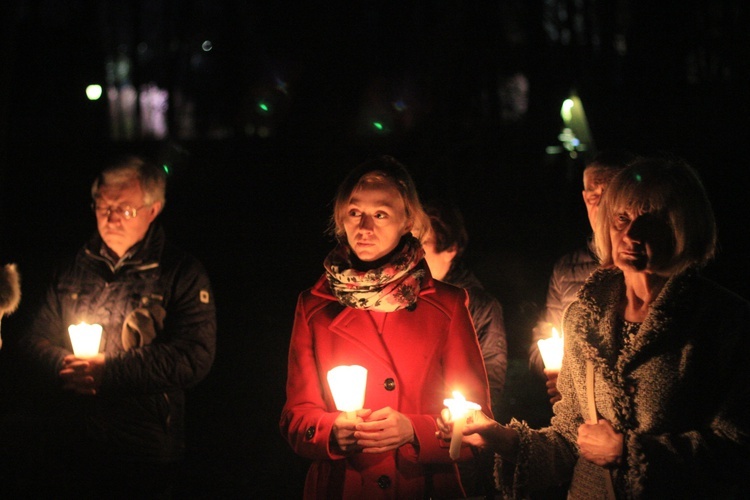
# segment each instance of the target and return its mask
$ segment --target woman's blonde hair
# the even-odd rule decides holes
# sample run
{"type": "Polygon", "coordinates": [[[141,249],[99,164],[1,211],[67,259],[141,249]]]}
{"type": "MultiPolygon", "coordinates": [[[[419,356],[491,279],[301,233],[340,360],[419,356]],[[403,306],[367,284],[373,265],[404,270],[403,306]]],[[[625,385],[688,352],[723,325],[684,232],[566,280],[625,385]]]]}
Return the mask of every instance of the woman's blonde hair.
{"type": "Polygon", "coordinates": [[[353,192],[362,188],[395,187],[400,194],[404,203],[407,220],[411,227],[411,232],[421,241],[429,231],[430,221],[421,204],[414,182],[406,167],[390,156],[382,156],[368,160],[354,168],[340,184],[334,199],[332,216],[330,221],[329,232],[335,236],[339,241],[345,241],[344,217],[353,192]]]}
{"type": "Polygon", "coordinates": [[[597,254],[603,267],[613,267],[612,246],[609,230],[616,216],[626,210],[639,214],[650,213],[662,215],[670,227],[674,253],[665,261],[664,269],[658,269],[666,275],[678,273],[690,267],[702,267],[712,259],[716,251],[717,235],[714,213],[707,195],[697,173],[685,161],[669,158],[652,158],[640,160],[618,173],[610,182],[604,192],[599,209],[594,232],[597,254]]]}

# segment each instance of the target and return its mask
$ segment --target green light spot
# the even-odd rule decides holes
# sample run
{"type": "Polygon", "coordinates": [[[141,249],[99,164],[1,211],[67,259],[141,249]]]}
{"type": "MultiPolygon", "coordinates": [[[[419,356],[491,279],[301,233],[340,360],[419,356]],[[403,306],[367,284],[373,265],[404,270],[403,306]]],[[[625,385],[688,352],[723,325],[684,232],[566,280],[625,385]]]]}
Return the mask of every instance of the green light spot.
{"type": "Polygon", "coordinates": [[[373,127],[380,131],[382,131],[384,128],[383,124],[379,122],[373,122],[373,127]]]}
{"type": "Polygon", "coordinates": [[[635,174],[635,179],[637,182],[641,182],[642,180],[642,176],[639,174],[635,174]]]}
{"type": "Polygon", "coordinates": [[[170,165],[164,164],[163,163],[162,167],[166,175],[169,175],[171,172],[171,170],[169,166],[170,165]]]}
{"type": "Polygon", "coordinates": [[[268,105],[264,102],[259,102],[258,105],[259,109],[264,112],[267,113],[271,110],[270,109],[268,105]]]}

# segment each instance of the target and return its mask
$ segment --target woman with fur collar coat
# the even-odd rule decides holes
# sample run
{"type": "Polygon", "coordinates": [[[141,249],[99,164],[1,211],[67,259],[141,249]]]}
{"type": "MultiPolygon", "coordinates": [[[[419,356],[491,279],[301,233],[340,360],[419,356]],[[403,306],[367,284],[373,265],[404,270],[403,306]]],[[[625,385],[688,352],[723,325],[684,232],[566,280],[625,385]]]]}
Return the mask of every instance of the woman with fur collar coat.
{"type": "Polygon", "coordinates": [[[495,475],[509,497],[533,496],[533,490],[557,484],[568,484],[568,498],[746,498],[748,493],[745,476],[750,463],[750,303],[698,274],[696,270],[714,256],[716,232],[712,210],[697,175],[683,162],[651,159],[638,162],[619,174],[605,192],[594,233],[601,266],[588,280],[564,316],[565,352],[558,385],[562,398],[553,408],[554,416],[549,427],[534,431],[518,420],[505,427],[480,415],[465,431],[467,443],[490,447],[499,455],[495,475]]]}

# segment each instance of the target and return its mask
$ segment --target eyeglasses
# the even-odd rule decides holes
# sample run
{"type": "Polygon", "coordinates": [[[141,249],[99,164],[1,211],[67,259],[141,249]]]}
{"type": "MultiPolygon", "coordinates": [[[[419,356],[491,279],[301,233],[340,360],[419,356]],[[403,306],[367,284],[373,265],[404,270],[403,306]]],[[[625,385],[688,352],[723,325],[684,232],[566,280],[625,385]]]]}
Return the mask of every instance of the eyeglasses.
{"type": "Polygon", "coordinates": [[[139,207],[132,207],[128,205],[115,207],[109,206],[103,206],[92,203],[92,210],[99,216],[108,218],[112,213],[116,214],[126,220],[134,219],[137,215],[138,211],[151,205],[146,204],[139,207]]]}

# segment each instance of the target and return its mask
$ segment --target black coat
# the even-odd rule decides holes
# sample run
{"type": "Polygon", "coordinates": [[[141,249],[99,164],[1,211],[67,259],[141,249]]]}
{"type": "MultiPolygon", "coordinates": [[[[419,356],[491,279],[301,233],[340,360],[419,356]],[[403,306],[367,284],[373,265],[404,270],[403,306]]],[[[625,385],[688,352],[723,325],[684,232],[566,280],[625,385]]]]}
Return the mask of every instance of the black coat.
{"type": "Polygon", "coordinates": [[[100,352],[106,353],[105,371],[101,386],[96,396],[80,396],[65,392],[61,396],[65,406],[59,409],[62,417],[66,408],[72,411],[70,421],[82,424],[74,431],[82,433],[82,439],[110,458],[165,462],[181,458],[184,448],[184,390],[197,383],[207,375],[215,357],[216,318],[210,282],[202,265],[194,258],[168,243],[161,228],[153,225],[130,258],[117,267],[101,255],[102,241],[97,233],[71,260],[59,267],[25,342],[31,355],[48,377],[58,381],[63,358],[73,352],[67,327],[80,322],[99,323],[103,328],[100,352]]]}

